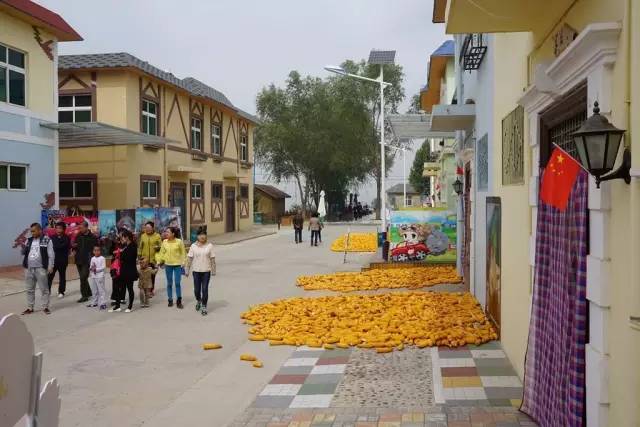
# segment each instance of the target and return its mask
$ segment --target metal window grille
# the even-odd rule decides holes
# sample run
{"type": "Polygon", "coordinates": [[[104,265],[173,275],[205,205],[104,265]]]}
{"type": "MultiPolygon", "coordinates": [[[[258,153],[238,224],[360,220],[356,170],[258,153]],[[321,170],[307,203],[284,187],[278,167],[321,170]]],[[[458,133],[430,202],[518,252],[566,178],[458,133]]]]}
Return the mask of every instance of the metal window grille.
{"type": "Polygon", "coordinates": [[[574,158],[578,158],[577,152],[572,134],[577,131],[587,118],[587,112],[586,109],[554,126],[549,129],[549,139],[552,144],[551,151],[554,149],[553,143],[558,146],[574,158]]]}
{"type": "Polygon", "coordinates": [[[465,71],[477,70],[480,66],[484,58],[488,48],[487,37],[480,33],[476,33],[474,34],[468,34],[464,39],[460,53],[459,61],[462,65],[465,71]]]}
{"type": "Polygon", "coordinates": [[[524,184],[524,107],[518,106],[502,120],[502,184],[505,185],[524,184]]]}

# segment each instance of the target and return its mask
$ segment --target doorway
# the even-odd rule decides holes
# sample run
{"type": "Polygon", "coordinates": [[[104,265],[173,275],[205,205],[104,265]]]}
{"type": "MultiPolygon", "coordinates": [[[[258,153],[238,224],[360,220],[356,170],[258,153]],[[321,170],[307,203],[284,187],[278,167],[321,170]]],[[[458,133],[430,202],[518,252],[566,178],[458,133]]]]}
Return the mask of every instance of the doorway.
{"type": "Polygon", "coordinates": [[[235,199],[236,197],[236,193],[235,188],[231,187],[226,187],[225,200],[226,198],[226,218],[225,225],[226,223],[225,232],[231,232],[235,231],[235,210],[236,203],[235,199]]]}
{"type": "Polygon", "coordinates": [[[170,207],[176,207],[180,209],[180,220],[182,239],[186,233],[186,183],[174,183],[176,182],[170,184],[170,207]]]}
{"type": "Polygon", "coordinates": [[[470,162],[465,164],[464,185],[464,200],[463,204],[464,212],[464,236],[463,259],[463,271],[465,290],[470,291],[471,268],[470,257],[472,236],[471,235],[471,199],[472,181],[471,183],[472,176],[470,162]]]}

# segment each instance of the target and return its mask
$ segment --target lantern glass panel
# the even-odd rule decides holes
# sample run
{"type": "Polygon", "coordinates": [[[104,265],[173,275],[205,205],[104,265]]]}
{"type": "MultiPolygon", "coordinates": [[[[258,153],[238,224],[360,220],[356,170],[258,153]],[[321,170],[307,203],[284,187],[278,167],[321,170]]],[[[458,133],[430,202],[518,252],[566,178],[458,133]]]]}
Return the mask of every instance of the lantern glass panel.
{"type": "Polygon", "coordinates": [[[585,146],[590,162],[590,169],[596,169],[601,170],[605,168],[605,158],[606,136],[605,134],[593,134],[584,136],[585,146]]]}
{"type": "Polygon", "coordinates": [[[605,166],[610,169],[613,169],[617,157],[622,136],[622,133],[610,133],[609,136],[609,144],[605,166]]]}
{"type": "Polygon", "coordinates": [[[590,164],[589,164],[587,155],[585,149],[584,140],[582,136],[576,136],[574,139],[575,144],[579,159],[579,160],[583,167],[587,169],[588,171],[590,168],[590,164]]]}

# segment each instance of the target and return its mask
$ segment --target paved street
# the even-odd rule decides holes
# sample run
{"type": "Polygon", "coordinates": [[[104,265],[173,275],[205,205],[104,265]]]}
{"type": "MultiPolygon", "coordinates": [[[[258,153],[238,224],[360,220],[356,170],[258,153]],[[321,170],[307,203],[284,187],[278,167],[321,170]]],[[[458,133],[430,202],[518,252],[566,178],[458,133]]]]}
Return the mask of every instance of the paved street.
{"type": "MultiPolygon", "coordinates": [[[[330,241],[348,228],[341,226],[325,228],[323,247],[309,248],[307,236],[303,245],[295,246],[291,229],[282,229],[278,234],[216,248],[218,272],[210,288],[209,316],[203,317],[194,311],[191,278],[184,283],[185,310],[166,307],[163,279],[150,309],[139,309],[136,303],[133,313],[100,313],[75,302],[79,296],[78,280],[70,282],[68,295],[62,300],[53,299],[51,317],[38,312],[24,319],[35,339],[37,350],[44,353],[44,378],[58,377],[62,388],[61,426],[95,426],[175,426],[196,423],[211,426],[224,426],[239,416],[291,355],[292,347],[265,347],[264,343],[247,342],[246,326],[241,323],[239,316],[249,305],[269,301],[275,298],[305,294],[293,284],[299,274],[331,272],[342,269],[358,269],[373,257],[369,254],[349,254],[349,264],[342,265],[342,254],[329,252],[330,241]],[[245,352],[255,353],[264,361],[264,368],[257,369],[240,362],[239,355],[245,352]],[[212,340],[223,344],[224,348],[217,351],[202,351],[201,344],[212,340]]],[[[24,292],[0,298],[0,315],[22,312],[26,303],[24,292]]],[[[359,231],[374,231],[374,227],[358,227],[359,231]]]]}

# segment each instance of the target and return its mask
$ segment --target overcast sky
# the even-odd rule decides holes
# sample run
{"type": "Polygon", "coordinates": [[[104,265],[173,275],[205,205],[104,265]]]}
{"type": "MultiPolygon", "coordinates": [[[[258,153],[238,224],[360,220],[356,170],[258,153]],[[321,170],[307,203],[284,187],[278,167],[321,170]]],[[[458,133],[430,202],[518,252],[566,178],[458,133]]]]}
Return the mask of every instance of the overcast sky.
{"type": "MultiPolygon", "coordinates": [[[[162,69],[169,70],[178,77],[195,77],[223,92],[239,108],[255,114],[255,96],[262,87],[271,83],[282,84],[290,70],[297,70],[303,74],[326,76],[323,67],[328,64],[340,64],[344,59],[365,59],[372,48],[397,50],[396,62],[404,67],[406,100],[401,110],[405,110],[409,99],[426,83],[428,57],[446,38],[443,25],[432,23],[432,0],[325,0],[321,1],[285,0],[35,0],[41,4],[61,14],[85,39],[81,42],[61,43],[60,54],[83,53],[128,52],[162,69]]],[[[400,181],[390,180],[389,186],[401,181],[402,168],[390,171],[390,178],[400,176],[400,181]]]]}

